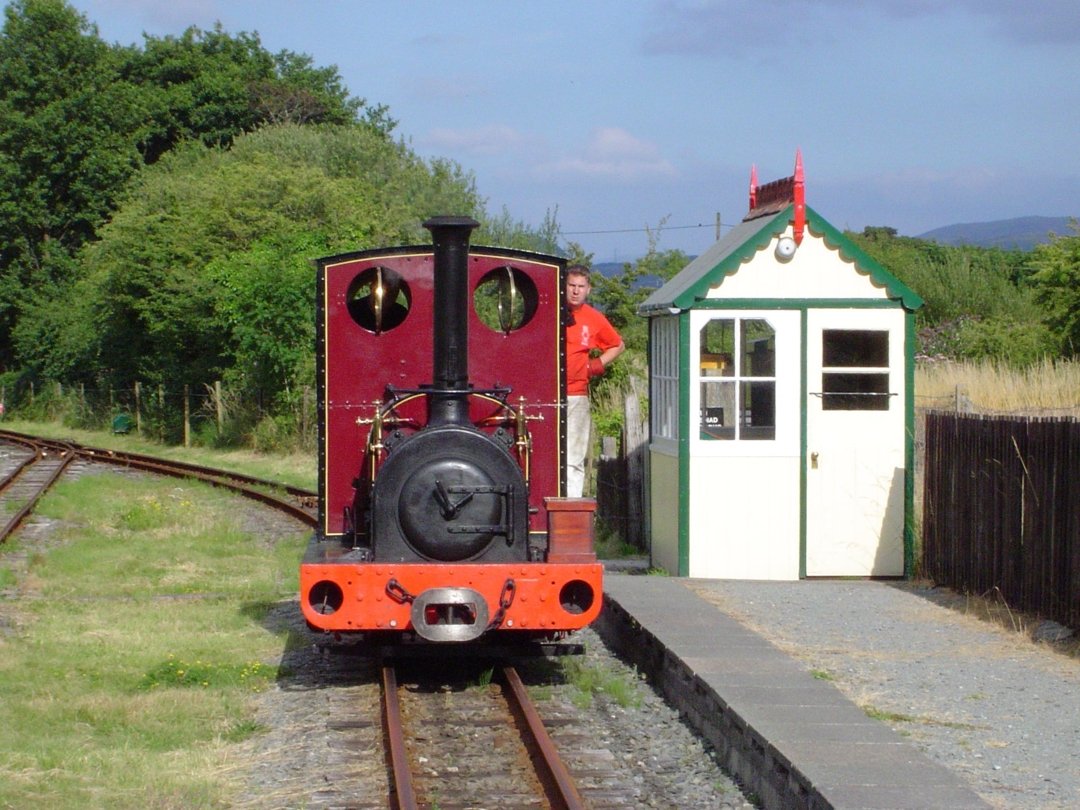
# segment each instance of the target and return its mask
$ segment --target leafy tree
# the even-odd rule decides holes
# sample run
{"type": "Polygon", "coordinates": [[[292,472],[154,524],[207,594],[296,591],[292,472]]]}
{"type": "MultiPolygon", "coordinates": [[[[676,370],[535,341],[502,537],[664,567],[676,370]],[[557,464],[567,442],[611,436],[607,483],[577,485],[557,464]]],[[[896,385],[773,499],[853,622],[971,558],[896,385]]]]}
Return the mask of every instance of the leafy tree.
{"type": "Polygon", "coordinates": [[[45,263],[57,271],[58,277],[25,292],[22,307],[30,315],[16,322],[12,336],[13,345],[27,347],[26,354],[32,358],[30,366],[21,364],[12,377],[13,383],[23,376],[60,379],[71,369],[90,368],[96,365],[97,358],[86,353],[87,347],[93,345],[95,327],[84,300],[71,296],[71,285],[66,279],[78,277],[79,269],[76,260],[54,242],[44,244],[45,263]]]}
{"type": "Polygon", "coordinates": [[[242,392],[257,391],[278,392],[314,379],[314,301],[310,257],[326,255],[329,239],[319,234],[284,233],[268,235],[254,242],[248,249],[217,258],[207,268],[207,274],[218,289],[214,302],[214,321],[228,333],[228,365],[223,374],[231,389],[242,392]]]}
{"type": "MultiPolygon", "coordinates": [[[[603,311],[622,337],[628,349],[594,386],[591,394],[594,405],[594,423],[599,435],[618,436],[623,427],[625,397],[635,391],[639,397],[642,413],[647,413],[646,387],[643,383],[647,375],[648,321],[638,314],[638,306],[656,289],[684,268],[691,258],[681,250],[658,250],[662,224],[659,228],[648,231],[648,251],[637,262],[624,264],[622,274],[608,277],[592,273],[592,302],[603,311]]],[[[578,245],[571,243],[571,253],[589,259],[578,245]]]]}
{"type": "Polygon", "coordinates": [[[87,273],[68,298],[76,304],[64,314],[53,312],[53,330],[74,336],[54,348],[41,346],[29,331],[18,345],[22,363],[68,380],[95,379],[126,387],[134,381],[195,386],[226,376],[266,395],[268,404],[281,391],[309,383],[314,292],[309,261],[316,256],[386,244],[416,243],[427,236],[419,224],[442,207],[476,216],[481,210],[469,177],[447,165],[432,166],[368,126],[271,126],[237,139],[231,149],[210,149],[189,141],[143,172],[113,219],[79,257],[87,273]]]}
{"type": "Polygon", "coordinates": [[[113,55],[86,19],[61,0],[17,0],[4,9],[5,22],[0,35],[0,365],[11,361],[9,337],[27,300],[71,268],[62,259],[88,241],[112,209],[119,191],[141,162],[132,139],[139,115],[131,89],[117,82],[113,55]]]}
{"type": "Polygon", "coordinates": [[[543,223],[537,228],[533,228],[520,220],[515,220],[504,205],[499,216],[483,216],[480,227],[472,239],[472,243],[504,247],[553,255],[562,255],[558,243],[557,209],[547,211],[543,223]]]}
{"type": "Polygon", "coordinates": [[[5,24],[0,36],[0,226],[4,232],[4,250],[12,242],[35,246],[47,240],[57,240],[69,247],[77,247],[89,238],[111,208],[117,191],[138,166],[138,155],[127,141],[138,115],[129,90],[116,84],[112,54],[86,19],[59,0],[19,0],[5,8],[5,24]]]}
{"type": "Polygon", "coordinates": [[[198,139],[209,146],[227,146],[240,134],[264,124],[289,123],[305,124],[324,123],[348,124],[357,122],[362,111],[367,111],[366,124],[387,135],[395,124],[386,114],[386,107],[367,108],[365,100],[350,97],[335,66],[316,68],[311,57],[286,50],[274,55],[264,49],[256,33],[227,34],[219,24],[210,32],[192,26],[179,36],[145,37],[143,47],[120,48],[120,76],[138,90],[148,123],[140,134],[139,147],[146,163],[154,163],[166,152],[184,139],[198,139]]]}
{"type": "Polygon", "coordinates": [[[1066,353],[1073,356],[1080,354],[1080,223],[1075,219],[1069,222],[1074,234],[1065,236],[1053,236],[1049,244],[1040,244],[1034,249],[1031,264],[1034,270],[1031,280],[1036,292],[1037,299],[1047,310],[1047,320],[1066,353]]]}
{"type": "MultiPolygon", "coordinates": [[[[335,65],[318,69],[309,55],[284,50],[274,56],[274,75],[257,81],[250,86],[252,105],[261,121],[269,124],[292,123],[300,124],[323,123],[347,124],[355,121],[365,103],[362,99],[350,98],[335,65]]],[[[368,122],[388,133],[395,124],[387,118],[382,124],[379,117],[386,113],[386,108],[382,106],[371,109],[368,122]]]]}
{"type": "Polygon", "coordinates": [[[592,267],[594,263],[594,254],[590,252],[586,252],[581,244],[572,241],[567,244],[565,252],[567,257],[568,266],[578,264],[587,267],[592,267]]]}
{"type": "Polygon", "coordinates": [[[192,27],[179,37],[145,37],[144,48],[107,46],[95,27],[63,0],[16,0],[6,7],[0,41],[0,368],[12,363],[14,334],[24,346],[37,327],[19,322],[29,306],[39,315],[48,309],[47,296],[63,296],[62,286],[80,269],[65,260],[96,236],[99,227],[111,216],[127,183],[144,163],[154,163],[176,145],[193,138],[209,145],[229,145],[240,134],[272,122],[349,124],[363,128],[387,141],[395,124],[383,106],[368,106],[363,100],[350,97],[335,67],[317,68],[310,57],[285,50],[275,56],[264,50],[256,34],[229,35],[218,26],[208,33],[192,27]]]}

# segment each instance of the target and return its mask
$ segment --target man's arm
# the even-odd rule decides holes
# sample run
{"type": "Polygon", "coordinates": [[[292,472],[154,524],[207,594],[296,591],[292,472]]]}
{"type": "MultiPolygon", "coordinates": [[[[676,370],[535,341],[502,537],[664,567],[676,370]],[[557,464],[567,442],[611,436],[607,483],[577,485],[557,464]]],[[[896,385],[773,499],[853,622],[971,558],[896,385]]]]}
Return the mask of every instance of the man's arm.
{"type": "Polygon", "coordinates": [[[625,343],[620,340],[619,344],[608,349],[601,353],[599,357],[605,368],[611,364],[616,358],[624,352],[625,348],[625,343]]]}
{"type": "Polygon", "coordinates": [[[597,357],[589,359],[589,373],[590,377],[597,377],[602,375],[607,367],[625,350],[625,344],[621,339],[618,345],[609,348],[604,351],[597,357]]]}

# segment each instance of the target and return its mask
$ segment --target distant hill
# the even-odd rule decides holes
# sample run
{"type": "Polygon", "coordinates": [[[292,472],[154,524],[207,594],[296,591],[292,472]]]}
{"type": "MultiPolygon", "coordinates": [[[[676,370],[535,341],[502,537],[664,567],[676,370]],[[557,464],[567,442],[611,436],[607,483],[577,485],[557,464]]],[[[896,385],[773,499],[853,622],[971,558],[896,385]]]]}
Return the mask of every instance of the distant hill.
{"type": "MultiPolygon", "coordinates": [[[[611,278],[619,276],[624,272],[626,264],[633,264],[633,262],[598,262],[591,266],[592,271],[600,274],[607,278],[611,278]]],[[[649,289],[656,289],[662,286],[663,280],[657,276],[651,275],[646,275],[638,278],[633,286],[634,289],[648,288],[649,289]]],[[[691,260],[695,257],[687,257],[691,260]]]]}
{"type": "Polygon", "coordinates": [[[619,275],[623,272],[624,266],[623,262],[597,262],[592,265],[591,269],[595,272],[599,273],[606,277],[611,277],[619,275]]]}
{"type": "Polygon", "coordinates": [[[1029,250],[1037,244],[1049,242],[1049,232],[1061,235],[1070,235],[1074,233],[1069,225],[1070,217],[1050,217],[1030,216],[989,222],[955,224],[935,229],[919,235],[918,238],[949,245],[965,245],[1011,249],[1029,250]]]}

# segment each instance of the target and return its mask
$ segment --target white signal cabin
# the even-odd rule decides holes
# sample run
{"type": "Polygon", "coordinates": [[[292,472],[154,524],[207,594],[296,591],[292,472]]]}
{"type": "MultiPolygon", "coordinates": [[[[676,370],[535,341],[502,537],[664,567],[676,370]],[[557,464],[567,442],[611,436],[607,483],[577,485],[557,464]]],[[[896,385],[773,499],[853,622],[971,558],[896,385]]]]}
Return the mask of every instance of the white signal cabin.
{"type": "Polygon", "coordinates": [[[639,309],[650,321],[650,427],[648,491],[652,563],[674,574],[693,577],[784,580],[824,576],[900,577],[912,571],[914,313],[923,300],[805,204],[801,156],[797,156],[794,176],[760,187],[752,173],[750,209],[744,220],[647,299],[639,309]]]}

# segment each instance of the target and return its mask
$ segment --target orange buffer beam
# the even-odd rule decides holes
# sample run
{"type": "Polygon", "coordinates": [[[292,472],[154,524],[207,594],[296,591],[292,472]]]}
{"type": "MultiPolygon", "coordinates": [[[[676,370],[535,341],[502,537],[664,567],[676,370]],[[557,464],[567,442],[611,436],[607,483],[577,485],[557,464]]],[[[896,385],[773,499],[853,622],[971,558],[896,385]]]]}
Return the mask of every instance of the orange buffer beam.
{"type": "Polygon", "coordinates": [[[375,631],[402,631],[410,629],[412,600],[433,588],[463,588],[480,594],[493,617],[499,611],[507,580],[513,580],[513,601],[503,614],[498,630],[549,631],[580,629],[596,619],[601,609],[603,564],[595,562],[481,564],[477,563],[366,563],[306,564],[301,566],[301,607],[308,622],[316,628],[338,632],[375,631]]]}

